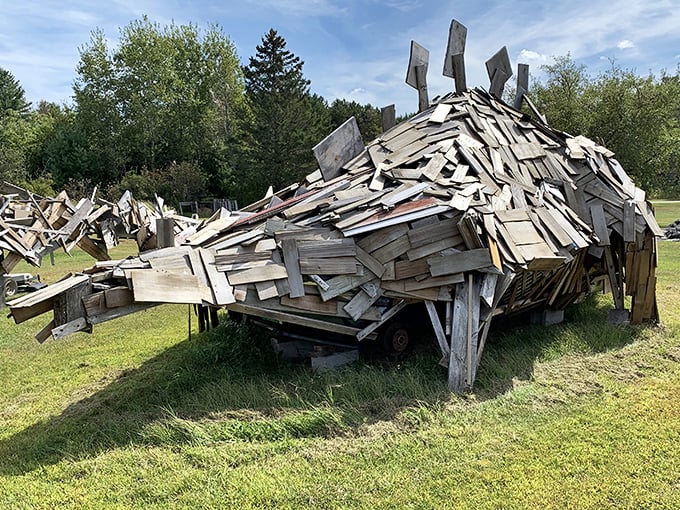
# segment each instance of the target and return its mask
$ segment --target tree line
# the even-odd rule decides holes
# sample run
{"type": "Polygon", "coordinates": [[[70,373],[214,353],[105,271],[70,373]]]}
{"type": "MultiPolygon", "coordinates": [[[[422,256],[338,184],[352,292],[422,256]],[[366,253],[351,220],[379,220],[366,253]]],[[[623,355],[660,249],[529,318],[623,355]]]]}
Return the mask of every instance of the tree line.
{"type": "MultiPolygon", "coordinates": [[[[143,17],[121,29],[119,44],[111,49],[103,32],[97,29],[81,48],[71,105],[28,104],[22,86],[8,70],[0,69],[0,177],[46,195],[63,188],[78,196],[88,195],[96,184],[105,198],[115,200],[128,188],[139,198],[152,198],[156,192],[170,203],[209,197],[236,198],[241,206],[261,198],[270,185],[277,189],[299,180],[316,168],[311,148],[352,115],[356,117],[365,143],[374,139],[382,131],[379,108],[339,99],[330,103],[312,91],[303,71],[304,62],[286,48],[286,40],[271,28],[264,36],[246,65],[241,64],[234,45],[217,25],[203,29],[191,24],[162,26],[143,17]]],[[[642,77],[613,65],[609,72],[593,77],[567,55],[544,67],[546,79],[533,83],[531,96],[553,127],[575,134],[585,134],[610,148],[637,182],[651,193],[677,196],[680,186],[678,181],[680,98],[680,74],[642,77]]]]}

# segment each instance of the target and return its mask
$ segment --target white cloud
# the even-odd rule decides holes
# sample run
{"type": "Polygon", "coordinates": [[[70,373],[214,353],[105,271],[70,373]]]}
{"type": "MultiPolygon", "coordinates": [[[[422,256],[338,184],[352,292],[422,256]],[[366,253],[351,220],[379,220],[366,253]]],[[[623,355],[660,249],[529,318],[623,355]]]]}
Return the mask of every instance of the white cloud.
{"type": "Polygon", "coordinates": [[[631,41],[627,39],[620,41],[617,45],[618,48],[622,50],[632,48],[636,47],[635,46],[635,44],[631,41]]]}
{"type": "Polygon", "coordinates": [[[274,9],[283,13],[298,16],[324,16],[341,14],[346,11],[346,8],[336,6],[328,0],[248,0],[248,3],[265,8],[274,9]]]}
{"type": "Polygon", "coordinates": [[[420,7],[420,2],[417,0],[392,0],[385,2],[386,6],[403,12],[407,12],[412,11],[420,7]]]}
{"type": "Polygon", "coordinates": [[[545,55],[531,50],[523,49],[519,52],[518,60],[523,63],[529,62],[530,63],[534,62],[539,63],[544,63],[548,61],[548,57],[545,55]]]}

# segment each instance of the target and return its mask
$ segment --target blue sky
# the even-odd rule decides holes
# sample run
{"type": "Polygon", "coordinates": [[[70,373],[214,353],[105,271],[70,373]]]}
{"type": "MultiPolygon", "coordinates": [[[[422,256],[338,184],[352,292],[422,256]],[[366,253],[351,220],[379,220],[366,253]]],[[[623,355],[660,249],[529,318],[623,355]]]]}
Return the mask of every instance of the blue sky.
{"type": "Polygon", "coordinates": [[[80,47],[88,41],[92,29],[101,28],[114,46],[121,27],[144,15],[162,24],[191,22],[203,28],[217,22],[235,45],[242,62],[246,63],[267,30],[274,27],[286,40],[289,49],[305,61],[304,73],[312,83],[312,90],[330,101],[337,97],[380,106],[395,103],[399,114],[417,110],[417,92],[404,84],[410,40],[415,40],[430,50],[429,84],[431,97],[453,90],[452,81],[441,74],[449,24],[453,17],[468,27],[466,58],[468,86],[489,86],[483,62],[506,44],[514,69],[518,63],[530,64],[532,76],[541,77],[540,66],[568,52],[594,75],[610,66],[613,58],[620,67],[635,70],[638,74],[675,72],[680,60],[680,0],[583,0],[563,1],[524,0],[457,0],[445,2],[422,0],[346,0],[241,0],[233,2],[202,0],[120,0],[98,1],[77,0],[31,1],[0,0],[0,66],[12,72],[24,87],[29,101],[69,102],[80,47]]]}

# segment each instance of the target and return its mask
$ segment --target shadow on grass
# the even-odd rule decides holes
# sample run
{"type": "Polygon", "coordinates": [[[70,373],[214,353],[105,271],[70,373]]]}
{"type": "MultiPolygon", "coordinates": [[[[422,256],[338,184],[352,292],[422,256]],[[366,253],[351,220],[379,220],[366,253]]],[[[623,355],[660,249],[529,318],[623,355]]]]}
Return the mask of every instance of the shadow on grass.
{"type": "MultiPolygon", "coordinates": [[[[0,442],[0,473],[18,475],[66,458],[81,459],[107,449],[131,444],[148,445],[206,444],[224,440],[249,441],[338,435],[365,424],[393,419],[407,408],[436,406],[451,399],[446,384],[446,370],[437,365],[438,357],[434,349],[425,349],[399,364],[361,363],[322,374],[313,374],[309,369],[278,361],[269,347],[268,336],[229,322],[210,333],[179,343],[135,369],[123,373],[96,393],[70,405],[59,415],[31,426],[0,442]]],[[[567,324],[550,327],[516,326],[506,333],[507,324],[496,324],[494,338],[490,339],[478,372],[476,391],[481,398],[489,399],[512,388],[512,378],[530,378],[535,362],[555,358],[566,352],[599,352],[620,347],[634,340],[639,330],[635,328],[614,328],[606,324],[607,308],[592,301],[572,308],[568,313],[567,324]]]]}
{"type": "Polygon", "coordinates": [[[609,298],[591,294],[583,302],[568,308],[565,312],[565,321],[561,324],[549,326],[539,326],[529,325],[529,314],[503,319],[494,322],[477,374],[475,389],[482,399],[492,398],[513,388],[513,379],[528,380],[532,377],[535,363],[553,360],[567,354],[593,354],[621,348],[637,339],[643,331],[642,327],[620,326],[611,326],[607,320],[608,312],[614,307],[609,298]]]}

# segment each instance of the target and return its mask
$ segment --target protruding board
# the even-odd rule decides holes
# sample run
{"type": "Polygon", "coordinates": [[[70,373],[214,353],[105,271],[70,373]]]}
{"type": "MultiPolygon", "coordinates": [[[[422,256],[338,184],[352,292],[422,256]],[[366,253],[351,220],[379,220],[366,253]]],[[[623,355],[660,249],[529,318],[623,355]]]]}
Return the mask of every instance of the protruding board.
{"type": "Polygon", "coordinates": [[[429,106],[429,102],[426,79],[429,62],[429,51],[415,41],[411,41],[409,64],[406,79],[406,83],[412,87],[418,90],[419,100],[419,111],[423,111],[429,106]]]}
{"type": "Polygon", "coordinates": [[[443,75],[454,79],[456,92],[460,93],[467,89],[466,80],[464,58],[464,54],[467,32],[467,28],[454,19],[451,23],[449,30],[449,36],[448,43],[443,70],[443,75]]]}
{"type": "Polygon", "coordinates": [[[521,109],[522,103],[524,96],[528,91],[529,81],[529,65],[520,63],[518,66],[517,83],[516,94],[513,106],[517,110],[521,109]]]}
{"type": "Polygon", "coordinates": [[[318,163],[322,174],[325,181],[329,181],[338,175],[342,166],[353,159],[361,153],[365,147],[355,117],[351,117],[312,149],[318,163]]]}
{"type": "Polygon", "coordinates": [[[490,94],[498,98],[501,98],[505,84],[512,75],[513,74],[510,61],[506,47],[504,46],[486,62],[487,71],[490,81],[490,86],[489,90],[490,94]]]}
{"type": "Polygon", "coordinates": [[[386,106],[381,109],[381,113],[382,129],[384,133],[396,125],[396,115],[395,104],[390,105],[386,106]]]}

